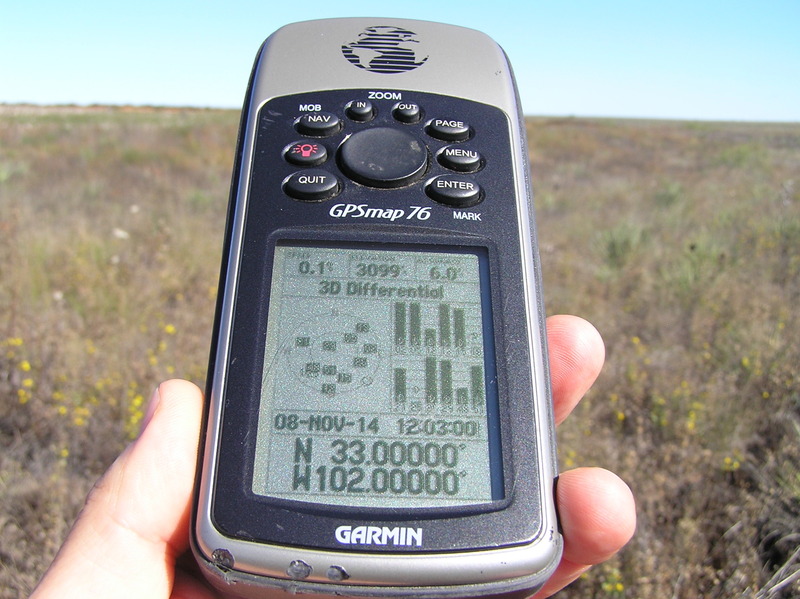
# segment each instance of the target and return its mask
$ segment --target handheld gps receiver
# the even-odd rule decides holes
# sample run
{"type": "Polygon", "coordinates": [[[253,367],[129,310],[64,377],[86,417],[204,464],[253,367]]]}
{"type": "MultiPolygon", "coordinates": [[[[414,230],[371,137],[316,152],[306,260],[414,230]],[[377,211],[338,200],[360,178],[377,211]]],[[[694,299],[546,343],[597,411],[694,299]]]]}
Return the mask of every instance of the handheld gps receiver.
{"type": "Polygon", "coordinates": [[[525,594],[538,589],[556,568],[562,550],[553,497],[556,468],[543,309],[524,131],[511,69],[502,50],[482,33],[457,27],[402,19],[347,19],[304,22],[284,27],[268,38],[257,56],[244,107],[234,173],[207,392],[207,408],[192,528],[194,551],[205,574],[217,587],[240,597],[273,597],[276,590],[335,595],[390,597],[460,597],[525,594]]]}

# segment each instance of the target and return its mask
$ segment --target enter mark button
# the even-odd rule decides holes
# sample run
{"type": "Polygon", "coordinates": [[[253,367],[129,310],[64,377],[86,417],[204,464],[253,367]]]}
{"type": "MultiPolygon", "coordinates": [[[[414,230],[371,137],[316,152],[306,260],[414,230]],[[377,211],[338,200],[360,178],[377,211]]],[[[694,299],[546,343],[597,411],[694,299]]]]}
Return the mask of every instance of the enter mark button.
{"type": "Polygon", "coordinates": [[[428,196],[435,201],[447,205],[461,208],[473,206],[479,203],[483,200],[483,191],[479,185],[471,179],[455,175],[444,175],[433,178],[427,185],[425,189],[428,196]]]}

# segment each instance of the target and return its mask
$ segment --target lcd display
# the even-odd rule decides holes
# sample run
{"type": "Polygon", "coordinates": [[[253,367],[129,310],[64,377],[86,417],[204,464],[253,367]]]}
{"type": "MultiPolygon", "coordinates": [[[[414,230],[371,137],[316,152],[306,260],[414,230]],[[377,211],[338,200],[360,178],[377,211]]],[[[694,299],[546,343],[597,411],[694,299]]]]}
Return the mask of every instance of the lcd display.
{"type": "Polygon", "coordinates": [[[414,251],[365,246],[314,246],[293,242],[276,245],[270,295],[252,488],[256,495],[309,502],[363,507],[439,507],[483,503],[502,498],[502,467],[500,461],[496,382],[486,255],[482,250],[414,251]]]}

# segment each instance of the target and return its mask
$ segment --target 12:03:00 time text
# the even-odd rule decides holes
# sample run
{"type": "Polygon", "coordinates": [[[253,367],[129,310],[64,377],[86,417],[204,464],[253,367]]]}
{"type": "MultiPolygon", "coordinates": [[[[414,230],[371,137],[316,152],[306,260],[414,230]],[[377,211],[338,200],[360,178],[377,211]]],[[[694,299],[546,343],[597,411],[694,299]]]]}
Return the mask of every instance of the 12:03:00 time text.
{"type": "Polygon", "coordinates": [[[475,437],[480,435],[481,431],[481,426],[477,421],[471,420],[419,419],[421,418],[401,418],[397,420],[397,433],[404,436],[447,437],[475,437]]]}

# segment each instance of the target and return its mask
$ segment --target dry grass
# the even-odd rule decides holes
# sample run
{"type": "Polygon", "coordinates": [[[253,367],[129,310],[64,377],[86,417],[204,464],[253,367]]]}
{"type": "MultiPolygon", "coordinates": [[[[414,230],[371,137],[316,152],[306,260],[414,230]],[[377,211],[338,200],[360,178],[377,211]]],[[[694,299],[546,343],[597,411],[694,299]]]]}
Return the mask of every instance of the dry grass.
{"type": "MultiPolygon", "coordinates": [[[[800,568],[800,395],[798,391],[800,263],[800,126],[551,119],[530,119],[529,126],[548,311],[580,313],[596,324],[608,344],[607,367],[590,395],[560,432],[562,466],[599,465],[618,471],[634,489],[640,510],[638,534],[621,555],[577,582],[565,597],[791,597],[800,595],[796,574],[800,568]]],[[[137,430],[145,399],[158,381],[175,375],[203,383],[238,113],[230,111],[80,108],[48,109],[0,106],[0,527],[0,599],[24,596],[52,558],[91,484],[137,430]]]]}
{"type": "Polygon", "coordinates": [[[800,399],[797,366],[800,361],[797,302],[800,297],[800,159],[800,126],[621,121],[535,120],[528,123],[534,176],[538,183],[540,235],[549,312],[577,312],[595,323],[607,341],[608,359],[602,378],[561,433],[561,453],[566,463],[603,465],[619,472],[633,487],[639,506],[639,527],[635,539],[620,557],[579,582],[569,597],[791,597],[800,593],[797,581],[779,586],[800,568],[796,550],[800,542],[800,399]]]}
{"type": "Polygon", "coordinates": [[[52,557],[90,485],[137,431],[146,399],[159,380],[178,375],[202,383],[205,372],[237,119],[235,112],[99,109],[22,109],[5,106],[0,113],[0,315],[0,501],[4,507],[0,514],[0,597],[14,597],[30,588],[52,557]]]}

